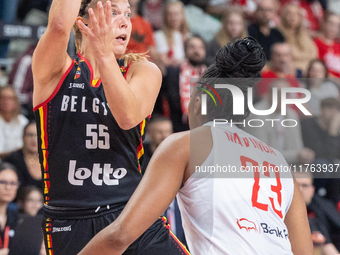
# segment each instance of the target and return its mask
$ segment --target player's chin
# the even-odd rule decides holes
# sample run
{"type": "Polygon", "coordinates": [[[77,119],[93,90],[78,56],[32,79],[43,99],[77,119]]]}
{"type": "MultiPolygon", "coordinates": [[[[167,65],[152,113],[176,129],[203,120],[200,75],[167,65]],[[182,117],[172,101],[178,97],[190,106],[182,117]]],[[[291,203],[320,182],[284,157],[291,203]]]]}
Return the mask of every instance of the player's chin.
{"type": "Polygon", "coordinates": [[[115,47],[114,50],[114,55],[117,57],[115,58],[120,58],[125,54],[127,46],[119,45],[115,47]]]}

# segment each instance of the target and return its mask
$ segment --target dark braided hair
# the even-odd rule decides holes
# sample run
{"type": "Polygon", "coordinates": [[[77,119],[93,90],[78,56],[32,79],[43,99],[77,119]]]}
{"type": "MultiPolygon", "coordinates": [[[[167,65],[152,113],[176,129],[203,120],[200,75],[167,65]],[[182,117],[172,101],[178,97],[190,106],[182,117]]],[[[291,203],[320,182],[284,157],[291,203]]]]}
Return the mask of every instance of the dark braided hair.
{"type": "Polygon", "coordinates": [[[260,73],[265,64],[266,60],[262,47],[258,43],[253,37],[247,37],[242,40],[238,40],[234,43],[230,43],[226,46],[220,49],[216,55],[215,62],[206,72],[202,78],[260,78],[261,77],[260,73]]]}
{"type": "MultiPolygon", "coordinates": [[[[230,43],[219,50],[217,54],[216,53],[215,63],[210,66],[199,81],[196,86],[203,87],[203,84],[208,84],[213,87],[216,84],[231,84],[236,86],[241,89],[245,97],[245,115],[233,115],[233,98],[231,92],[227,89],[216,89],[222,101],[222,105],[215,106],[215,104],[211,98],[207,96],[207,115],[201,117],[207,117],[206,121],[210,121],[217,118],[238,121],[242,120],[250,113],[247,104],[247,89],[254,86],[262,78],[260,73],[266,62],[266,58],[262,48],[254,38],[250,37],[247,37],[242,40],[238,40],[234,43],[230,43]]],[[[197,90],[197,94],[202,93],[202,90],[197,90]]]]}

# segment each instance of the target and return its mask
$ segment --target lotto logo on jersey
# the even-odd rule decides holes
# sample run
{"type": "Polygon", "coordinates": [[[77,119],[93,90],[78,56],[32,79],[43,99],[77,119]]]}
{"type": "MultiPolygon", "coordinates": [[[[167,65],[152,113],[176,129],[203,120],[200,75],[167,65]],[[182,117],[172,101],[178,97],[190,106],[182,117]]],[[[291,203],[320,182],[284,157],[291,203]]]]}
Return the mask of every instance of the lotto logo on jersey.
{"type": "Polygon", "coordinates": [[[104,184],[110,186],[119,185],[119,180],[125,177],[128,171],[124,168],[113,169],[110,164],[103,164],[103,166],[99,163],[93,164],[92,171],[87,168],[76,168],[77,160],[70,160],[69,165],[68,180],[70,184],[77,186],[83,186],[85,180],[91,178],[93,184],[97,186],[101,186],[104,184]]]}

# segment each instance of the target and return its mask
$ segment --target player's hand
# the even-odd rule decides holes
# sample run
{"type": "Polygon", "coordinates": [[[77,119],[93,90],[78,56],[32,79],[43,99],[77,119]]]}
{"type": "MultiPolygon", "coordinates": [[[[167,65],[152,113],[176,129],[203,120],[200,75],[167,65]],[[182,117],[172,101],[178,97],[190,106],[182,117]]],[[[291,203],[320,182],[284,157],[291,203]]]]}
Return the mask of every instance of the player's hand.
{"type": "Polygon", "coordinates": [[[100,0],[97,4],[97,18],[94,11],[91,7],[88,12],[90,17],[90,21],[87,27],[82,20],[77,20],[77,25],[83,35],[87,35],[89,43],[94,54],[98,57],[103,57],[110,56],[110,54],[113,54],[113,43],[115,39],[115,32],[114,19],[112,15],[111,5],[111,1],[107,1],[104,7],[100,0]]]}

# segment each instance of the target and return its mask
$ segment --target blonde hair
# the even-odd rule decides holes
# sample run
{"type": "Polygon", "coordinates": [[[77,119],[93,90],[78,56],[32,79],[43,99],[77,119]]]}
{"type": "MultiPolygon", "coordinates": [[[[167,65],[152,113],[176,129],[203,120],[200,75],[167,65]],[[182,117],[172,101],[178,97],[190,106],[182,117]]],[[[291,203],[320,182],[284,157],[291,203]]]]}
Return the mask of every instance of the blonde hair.
{"type": "Polygon", "coordinates": [[[313,42],[310,36],[305,28],[303,24],[303,16],[300,10],[297,6],[290,4],[286,4],[283,8],[281,16],[280,29],[280,30],[283,34],[285,38],[287,43],[291,45],[296,46],[298,50],[305,51],[311,51],[313,46],[313,42]],[[288,12],[293,9],[298,12],[300,21],[298,27],[293,31],[289,30],[288,27],[288,12]]]}
{"type": "Polygon", "coordinates": [[[182,11],[182,16],[183,18],[182,23],[180,29],[180,33],[184,36],[183,39],[189,31],[189,28],[185,18],[184,6],[182,2],[178,1],[172,1],[174,2],[169,2],[167,3],[165,9],[164,7],[163,23],[163,27],[162,29],[165,35],[168,44],[170,47],[173,43],[173,35],[174,31],[171,27],[169,23],[167,18],[170,5],[171,6],[178,5],[181,7],[182,11]]]}
{"type": "Polygon", "coordinates": [[[228,33],[226,32],[227,30],[226,28],[230,18],[233,14],[239,15],[242,19],[243,23],[243,30],[240,35],[240,38],[236,38],[238,39],[242,39],[246,37],[248,35],[246,27],[246,22],[244,14],[241,8],[236,7],[232,7],[224,12],[223,15],[222,23],[223,25],[219,32],[217,33],[216,38],[221,47],[228,44],[228,43],[232,42],[232,39],[228,33]]]}
{"type": "MultiPolygon", "coordinates": [[[[12,119],[16,119],[19,115],[21,111],[21,106],[16,93],[14,89],[12,89],[14,88],[10,86],[7,86],[0,88],[0,98],[3,91],[8,89],[12,91],[15,97],[14,99],[15,101],[16,106],[13,111],[12,114],[12,119]]],[[[4,114],[3,113],[1,107],[0,110],[0,115],[4,114]]]]}
{"type": "MultiPolygon", "coordinates": [[[[85,19],[89,19],[89,17],[88,10],[91,8],[95,8],[96,4],[100,1],[104,2],[104,0],[82,0],[81,5],[78,16],[83,18],[85,19]]],[[[124,66],[126,67],[130,61],[147,61],[148,55],[147,57],[147,52],[145,53],[132,53],[126,54],[121,57],[124,61],[124,66]]],[[[82,38],[82,34],[76,23],[74,23],[73,28],[75,36],[75,43],[77,51],[81,51],[82,38]]]]}
{"type": "MultiPolygon", "coordinates": [[[[88,12],[89,8],[93,8],[96,3],[102,0],[82,0],[80,9],[78,15],[78,16],[83,18],[85,19],[89,19],[89,15],[88,12]]],[[[75,42],[77,50],[78,51],[80,51],[81,47],[82,39],[82,34],[76,23],[74,23],[73,28],[75,36],[75,42]]]]}

